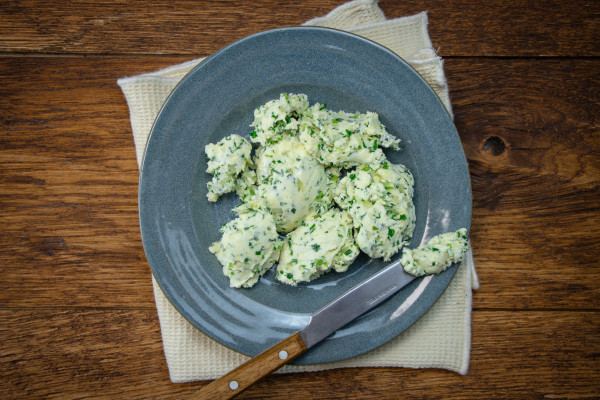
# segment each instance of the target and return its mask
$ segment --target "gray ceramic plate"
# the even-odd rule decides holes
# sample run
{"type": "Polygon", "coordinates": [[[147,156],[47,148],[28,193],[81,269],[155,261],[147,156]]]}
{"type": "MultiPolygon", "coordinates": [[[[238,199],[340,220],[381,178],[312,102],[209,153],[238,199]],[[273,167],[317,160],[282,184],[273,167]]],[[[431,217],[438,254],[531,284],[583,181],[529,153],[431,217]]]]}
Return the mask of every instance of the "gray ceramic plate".
{"type": "MultiPolygon", "coordinates": [[[[231,209],[239,202],[234,194],[223,196],[216,204],[206,201],[206,183],[212,177],[205,172],[207,164],[204,146],[232,133],[248,136],[255,108],[283,92],[308,94],[310,102],[326,103],[329,109],[353,112],[376,111],[389,132],[401,138],[402,151],[386,152],[392,162],[405,164],[414,173],[417,222],[411,247],[415,247],[437,234],[470,226],[471,212],[470,180],[463,150],[451,118],[434,92],[414,70],[389,50],[357,36],[331,29],[299,27],[273,30],[247,37],[214,54],[189,73],[171,94],[154,124],[143,161],[139,197],[141,231],[146,254],[153,273],[166,296],[185,318],[204,333],[229,348],[248,355],[254,355],[303,327],[312,313],[346,290],[380,269],[385,263],[361,255],[346,273],[330,273],[309,284],[292,287],[277,282],[271,270],[251,289],[231,289],[215,256],[208,251],[209,245],[220,238],[219,227],[233,217],[231,209]]],[[[455,266],[431,280],[419,297],[398,319],[394,313],[422,281],[416,280],[383,304],[337,332],[294,362],[300,364],[330,362],[359,355],[387,342],[405,330],[426,312],[441,295],[457,271],[455,266]]]]}

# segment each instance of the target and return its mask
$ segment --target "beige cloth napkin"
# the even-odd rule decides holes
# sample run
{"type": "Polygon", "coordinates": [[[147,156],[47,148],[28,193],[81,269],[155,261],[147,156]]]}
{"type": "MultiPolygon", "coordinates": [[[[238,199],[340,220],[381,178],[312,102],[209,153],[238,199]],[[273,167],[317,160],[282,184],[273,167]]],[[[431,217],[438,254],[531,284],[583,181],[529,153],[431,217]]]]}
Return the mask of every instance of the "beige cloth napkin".
{"type": "MultiPolygon", "coordinates": [[[[366,354],[347,360],[325,364],[302,366],[284,366],[278,372],[316,371],[344,367],[366,367],[389,366],[420,368],[442,368],[466,374],[468,370],[470,347],[472,289],[477,288],[478,282],[470,251],[451,283],[442,296],[426,314],[405,332],[386,344],[366,354]]],[[[309,21],[304,25],[323,26],[348,31],[380,43],[402,57],[420,73],[438,95],[447,109],[452,112],[442,62],[433,49],[427,30],[427,13],[387,20],[375,0],[356,0],[343,4],[324,16],[309,21]]],[[[224,347],[203,334],[182,317],[166,298],[153,277],[153,285],[168,369],[172,382],[185,382],[218,378],[249,358],[224,347]]],[[[184,75],[204,59],[197,59],[157,71],[117,80],[128,103],[138,163],[141,162],[146,142],[154,120],[167,96],[184,75]]],[[[425,288],[431,279],[426,278],[413,295],[396,311],[397,316],[404,312],[425,288]]]]}

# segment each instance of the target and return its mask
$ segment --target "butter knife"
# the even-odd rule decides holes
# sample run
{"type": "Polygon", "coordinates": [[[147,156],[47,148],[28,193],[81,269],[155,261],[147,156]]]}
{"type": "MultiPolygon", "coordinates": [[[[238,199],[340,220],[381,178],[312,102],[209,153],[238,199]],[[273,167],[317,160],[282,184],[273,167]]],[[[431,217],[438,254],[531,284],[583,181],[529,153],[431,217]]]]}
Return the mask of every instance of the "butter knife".
{"type": "Polygon", "coordinates": [[[412,281],[416,277],[405,272],[400,261],[395,261],[368,279],[352,288],[313,314],[308,323],[304,328],[252,358],[222,377],[210,383],[194,395],[191,399],[228,399],[233,398],[257,381],[299,356],[318,343],[345,325],[381,303],[412,281]]]}

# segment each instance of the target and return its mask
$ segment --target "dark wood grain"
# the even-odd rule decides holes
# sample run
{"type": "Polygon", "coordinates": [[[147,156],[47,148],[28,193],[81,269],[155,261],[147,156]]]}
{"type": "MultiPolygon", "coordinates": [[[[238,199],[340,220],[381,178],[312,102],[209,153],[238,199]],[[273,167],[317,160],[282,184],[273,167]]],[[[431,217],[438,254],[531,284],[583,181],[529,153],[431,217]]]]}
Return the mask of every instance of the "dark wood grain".
{"type": "MultiPolygon", "coordinates": [[[[464,376],[441,370],[417,370],[398,368],[353,368],[320,372],[269,376],[240,395],[239,399],[395,399],[400,398],[415,399],[430,398],[453,399],[510,398],[597,398],[600,344],[598,337],[599,314],[595,312],[535,312],[475,311],[473,315],[473,342],[469,375],[464,376]]],[[[40,310],[0,310],[0,318],[5,322],[1,328],[3,340],[0,355],[4,368],[0,369],[0,398],[94,399],[180,399],[190,397],[208,383],[173,384],[169,382],[162,351],[158,322],[154,310],[40,310]]]]}
{"type": "Polygon", "coordinates": [[[429,31],[434,45],[443,57],[455,56],[571,56],[586,57],[600,55],[600,46],[593,38],[600,36],[600,4],[596,1],[576,1],[554,0],[534,1],[522,0],[506,2],[490,0],[479,1],[475,0],[463,1],[458,4],[448,1],[422,0],[380,0],[380,7],[385,11],[388,18],[399,17],[426,10],[429,16],[429,31]]]}
{"type": "Polygon", "coordinates": [[[491,305],[523,308],[564,307],[576,304],[580,308],[598,309],[600,294],[598,289],[600,242],[600,102],[600,71],[595,60],[523,60],[469,59],[447,61],[445,65],[455,114],[455,120],[468,161],[472,178],[474,225],[471,233],[481,280],[486,287],[485,293],[477,294],[477,306],[487,307],[491,305]],[[523,293],[536,294],[529,298],[523,297],[523,293]],[[501,293],[502,303],[496,301],[501,293]]]}
{"type": "MultiPolygon", "coordinates": [[[[3,282],[11,282],[2,296],[4,305],[26,305],[30,306],[63,305],[111,306],[117,304],[141,304],[150,305],[152,297],[149,273],[141,245],[137,212],[137,194],[138,172],[126,105],[115,80],[120,71],[102,71],[101,60],[65,59],[0,59],[4,85],[0,101],[2,110],[0,146],[1,161],[0,196],[3,245],[5,258],[10,253],[10,261],[2,262],[3,282]],[[111,281],[120,283],[114,285],[106,284],[111,281]]],[[[123,69],[123,74],[131,73],[122,61],[116,69],[123,69]]]]}
{"type": "MultiPolygon", "coordinates": [[[[211,1],[137,1],[82,2],[75,4],[51,1],[15,1],[2,2],[0,9],[0,52],[48,53],[55,54],[174,54],[207,55],[238,39],[263,30],[300,24],[307,20],[324,14],[344,2],[337,0],[310,0],[302,2],[302,6],[296,1],[260,1],[256,2],[220,1],[216,5],[211,1]]],[[[594,0],[580,1],[553,0],[533,2],[522,0],[508,2],[468,0],[458,3],[433,0],[411,0],[407,1],[381,0],[380,5],[388,19],[428,11],[430,18],[430,33],[434,44],[444,56],[599,56],[600,48],[597,39],[600,35],[600,4],[594,0]]]]}

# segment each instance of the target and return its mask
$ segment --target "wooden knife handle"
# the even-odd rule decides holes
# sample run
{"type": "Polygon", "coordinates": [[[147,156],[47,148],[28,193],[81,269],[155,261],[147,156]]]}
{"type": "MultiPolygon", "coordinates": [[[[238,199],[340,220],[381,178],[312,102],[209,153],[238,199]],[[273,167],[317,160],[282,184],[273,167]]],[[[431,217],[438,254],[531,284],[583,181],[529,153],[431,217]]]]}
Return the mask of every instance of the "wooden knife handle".
{"type": "Polygon", "coordinates": [[[306,347],[298,333],[294,334],[254,357],[222,377],[212,382],[203,388],[192,397],[192,399],[230,399],[237,395],[254,383],[300,355],[306,351],[306,347]]]}

